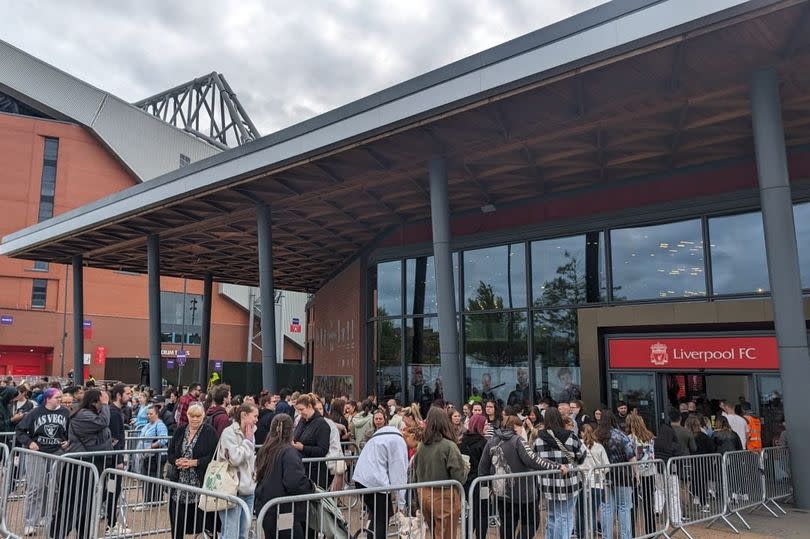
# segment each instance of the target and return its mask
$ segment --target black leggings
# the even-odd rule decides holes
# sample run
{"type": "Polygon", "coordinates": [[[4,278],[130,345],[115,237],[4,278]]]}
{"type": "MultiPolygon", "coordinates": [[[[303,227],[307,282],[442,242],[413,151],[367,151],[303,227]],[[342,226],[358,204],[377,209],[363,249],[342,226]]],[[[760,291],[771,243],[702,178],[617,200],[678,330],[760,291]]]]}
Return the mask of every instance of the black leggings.
{"type": "MultiPolygon", "coordinates": [[[[366,539],[385,539],[388,526],[388,520],[393,514],[392,506],[389,494],[385,493],[372,493],[363,495],[363,499],[371,519],[370,532],[366,539]]],[[[359,489],[366,488],[361,484],[355,481],[355,486],[359,489]]]]}

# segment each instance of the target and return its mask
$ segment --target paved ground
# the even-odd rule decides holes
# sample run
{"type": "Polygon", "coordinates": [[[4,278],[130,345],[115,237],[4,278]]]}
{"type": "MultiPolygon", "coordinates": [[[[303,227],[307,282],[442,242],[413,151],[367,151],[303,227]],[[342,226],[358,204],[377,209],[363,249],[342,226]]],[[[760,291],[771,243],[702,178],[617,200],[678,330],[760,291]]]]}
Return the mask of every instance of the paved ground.
{"type": "MultiPolygon", "coordinates": [[[[688,528],[689,532],[697,539],[805,539],[810,538],[810,512],[795,510],[789,507],[785,507],[789,515],[777,519],[766,512],[761,510],[749,515],[743,515],[753,529],[743,531],[745,527],[740,527],[741,535],[737,535],[724,524],[716,524],[708,530],[703,526],[698,525],[688,528]]],[[[735,517],[731,518],[735,526],[741,523],[735,517]]],[[[684,537],[680,533],[677,537],[684,537]]]]}

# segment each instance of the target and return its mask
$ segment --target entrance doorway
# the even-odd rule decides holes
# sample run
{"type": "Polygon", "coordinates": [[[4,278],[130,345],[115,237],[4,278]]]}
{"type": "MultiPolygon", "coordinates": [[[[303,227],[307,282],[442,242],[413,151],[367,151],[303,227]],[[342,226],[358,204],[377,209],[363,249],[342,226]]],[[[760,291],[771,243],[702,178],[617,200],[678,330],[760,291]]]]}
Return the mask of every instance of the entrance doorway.
{"type": "Polygon", "coordinates": [[[715,416],[720,413],[719,404],[721,400],[725,400],[732,404],[753,409],[751,398],[753,394],[752,379],[751,375],[719,374],[685,374],[670,373],[661,375],[663,388],[664,409],[678,408],[681,403],[693,401],[697,404],[697,411],[708,417],[715,416]]]}

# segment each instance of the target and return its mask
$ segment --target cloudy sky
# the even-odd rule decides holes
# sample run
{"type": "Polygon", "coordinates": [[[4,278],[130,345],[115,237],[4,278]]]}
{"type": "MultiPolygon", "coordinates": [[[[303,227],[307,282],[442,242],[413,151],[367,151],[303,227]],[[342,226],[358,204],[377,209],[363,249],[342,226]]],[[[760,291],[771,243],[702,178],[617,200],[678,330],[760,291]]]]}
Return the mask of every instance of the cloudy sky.
{"type": "Polygon", "coordinates": [[[377,1],[323,0],[271,1],[253,0],[227,1],[196,0],[192,2],[145,0],[137,2],[108,2],[84,0],[19,2],[0,0],[3,17],[0,21],[0,38],[94,85],[133,102],[215,70],[224,74],[263,135],[412,77],[603,3],[605,0],[442,0],[377,1]]]}

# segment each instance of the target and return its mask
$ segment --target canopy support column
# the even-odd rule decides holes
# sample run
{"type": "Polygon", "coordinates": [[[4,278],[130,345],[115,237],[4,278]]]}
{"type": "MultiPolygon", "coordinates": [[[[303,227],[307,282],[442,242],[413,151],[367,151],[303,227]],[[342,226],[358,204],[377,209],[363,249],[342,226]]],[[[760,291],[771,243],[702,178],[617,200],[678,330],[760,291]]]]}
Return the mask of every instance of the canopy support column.
{"type": "Polygon", "coordinates": [[[148,297],[149,313],[149,381],[150,386],[156,394],[162,393],[161,352],[161,320],[160,297],[160,240],[158,234],[149,234],[147,242],[148,297]]]}
{"type": "Polygon", "coordinates": [[[203,286],[202,326],[200,349],[200,360],[198,380],[202,387],[207,387],[208,371],[210,347],[211,319],[212,292],[213,286],[213,275],[209,272],[204,275],[203,286]]]}
{"type": "MultiPolygon", "coordinates": [[[[765,240],[780,366],[786,424],[791,440],[810,440],[810,427],[803,409],[806,391],[810,384],[810,358],[803,304],[798,255],[782,118],[778,73],[771,68],[753,73],[750,90],[754,138],[765,240]]],[[[796,507],[810,510],[810,461],[795,450],[796,445],[791,445],[792,476],[796,507]]]]}
{"type": "Polygon", "coordinates": [[[84,384],[84,378],[83,374],[84,366],[84,314],[83,291],[83,260],[82,255],[75,255],[72,259],[73,285],[73,380],[75,385],[80,386],[84,384]]]}
{"type": "Polygon", "coordinates": [[[277,381],[276,348],[276,331],[273,274],[272,245],[272,229],[271,208],[265,205],[258,208],[257,217],[257,223],[261,317],[261,325],[262,345],[261,349],[262,361],[262,387],[273,393],[278,392],[277,381]]]}
{"type": "Polygon", "coordinates": [[[444,400],[452,403],[460,409],[464,396],[464,380],[458,346],[458,335],[454,291],[454,280],[450,242],[450,227],[448,189],[446,163],[444,158],[434,158],[429,161],[431,216],[438,310],[440,357],[440,374],[444,395],[444,400]]]}

